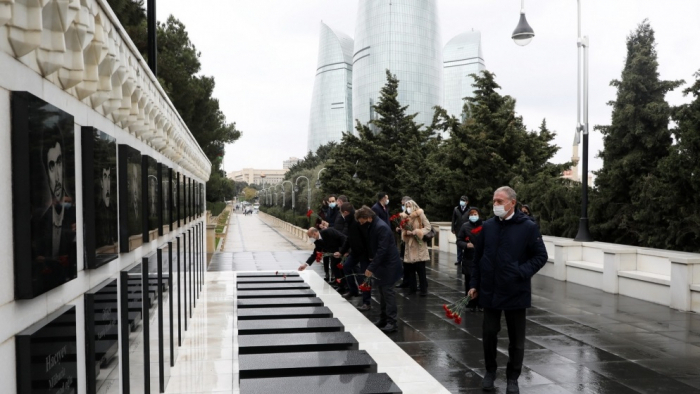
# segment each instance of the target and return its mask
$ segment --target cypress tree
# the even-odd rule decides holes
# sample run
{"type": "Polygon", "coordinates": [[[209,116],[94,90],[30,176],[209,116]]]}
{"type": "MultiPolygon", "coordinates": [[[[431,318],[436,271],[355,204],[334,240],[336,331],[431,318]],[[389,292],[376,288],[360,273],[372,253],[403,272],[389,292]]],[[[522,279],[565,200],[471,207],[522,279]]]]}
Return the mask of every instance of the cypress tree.
{"type": "Polygon", "coordinates": [[[679,86],[683,81],[664,81],[659,78],[654,31],[646,19],[627,37],[627,56],[620,80],[614,80],[609,84],[617,88],[617,100],[607,103],[613,107],[611,124],[594,128],[603,134],[605,149],[598,154],[604,161],[602,169],[596,173],[596,189],[591,202],[591,227],[597,240],[627,244],[638,245],[648,239],[650,232],[658,231],[658,227],[663,226],[652,210],[662,201],[651,194],[647,187],[658,174],[658,163],[668,155],[672,140],[668,126],[671,109],[665,100],[665,94],[679,86]]]}

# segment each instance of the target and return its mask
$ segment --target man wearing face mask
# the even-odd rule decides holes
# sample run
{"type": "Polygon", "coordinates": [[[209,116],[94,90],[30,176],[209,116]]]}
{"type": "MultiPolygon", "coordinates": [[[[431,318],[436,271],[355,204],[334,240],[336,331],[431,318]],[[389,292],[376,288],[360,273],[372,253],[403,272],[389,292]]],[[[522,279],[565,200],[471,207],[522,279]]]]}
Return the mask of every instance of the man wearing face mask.
{"type": "Polygon", "coordinates": [[[386,223],[387,225],[392,226],[389,222],[389,210],[388,206],[389,202],[389,197],[386,192],[378,192],[377,195],[377,201],[371,208],[375,213],[378,219],[380,219],[386,223]]]}
{"type": "MultiPolygon", "coordinates": [[[[464,223],[458,233],[456,242],[458,248],[463,249],[461,264],[461,271],[464,276],[465,293],[467,294],[470,288],[471,270],[471,266],[474,257],[475,247],[479,240],[482,229],[482,222],[479,209],[475,207],[470,207],[468,211],[469,219],[466,223],[464,223]]],[[[475,312],[477,307],[477,300],[470,300],[467,307],[470,311],[475,312]]]]}
{"type": "Polygon", "coordinates": [[[484,308],[483,341],[486,371],[482,384],[482,390],[493,391],[497,368],[496,356],[501,315],[505,313],[509,342],[509,359],[506,370],[507,386],[506,393],[519,393],[517,380],[521,372],[524,355],[526,319],[526,308],[531,307],[531,278],[545,265],[548,256],[537,225],[516,208],[516,193],[511,187],[503,186],[496,190],[493,197],[493,211],[496,216],[483,223],[481,234],[481,239],[476,245],[471,275],[469,295],[478,301],[480,306],[484,308]]]}
{"type": "MultiPolygon", "coordinates": [[[[468,222],[468,207],[469,199],[465,194],[460,197],[459,205],[454,208],[453,210],[451,226],[451,232],[456,235],[460,230],[464,223],[468,222]]],[[[463,250],[458,245],[457,250],[457,260],[454,265],[459,265],[462,260],[463,250]]]]}

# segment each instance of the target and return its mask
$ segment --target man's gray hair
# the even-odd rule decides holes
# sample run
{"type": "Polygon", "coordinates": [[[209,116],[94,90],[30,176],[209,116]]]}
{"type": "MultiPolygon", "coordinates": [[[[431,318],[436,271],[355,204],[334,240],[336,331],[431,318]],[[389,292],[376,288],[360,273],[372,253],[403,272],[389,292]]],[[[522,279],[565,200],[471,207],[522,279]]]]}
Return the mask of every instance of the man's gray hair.
{"type": "Polygon", "coordinates": [[[507,186],[502,186],[495,190],[494,195],[500,192],[504,192],[507,196],[509,200],[517,200],[517,195],[516,193],[511,187],[507,186]]]}
{"type": "Polygon", "coordinates": [[[402,204],[408,201],[412,200],[412,198],[408,196],[404,196],[403,198],[402,196],[401,202],[402,204]]]}

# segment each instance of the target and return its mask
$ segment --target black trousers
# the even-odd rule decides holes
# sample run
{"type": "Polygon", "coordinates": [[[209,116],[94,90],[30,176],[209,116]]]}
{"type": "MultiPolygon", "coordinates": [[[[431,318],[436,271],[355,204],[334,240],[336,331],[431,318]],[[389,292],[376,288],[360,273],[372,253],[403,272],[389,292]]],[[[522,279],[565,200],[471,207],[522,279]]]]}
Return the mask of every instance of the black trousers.
{"type": "Polygon", "coordinates": [[[327,279],[328,278],[330,277],[331,257],[330,256],[326,256],[322,258],[324,268],[324,272],[327,279]]]}
{"type": "Polygon", "coordinates": [[[494,373],[497,369],[497,361],[496,363],[498,335],[501,328],[501,312],[504,312],[508,331],[509,343],[508,351],[509,357],[506,372],[507,379],[518,379],[521,373],[524,356],[526,321],[526,309],[508,310],[504,311],[497,309],[484,308],[483,333],[483,342],[486,370],[494,373]]]}
{"type": "Polygon", "coordinates": [[[414,291],[417,289],[416,278],[416,274],[417,272],[421,291],[423,292],[427,291],[428,284],[427,283],[426,268],[425,266],[426,262],[416,262],[414,263],[405,263],[406,270],[407,276],[404,277],[404,283],[408,284],[409,289],[414,291]]]}
{"type": "Polygon", "coordinates": [[[397,322],[397,307],[395,293],[394,283],[391,284],[377,287],[380,305],[380,322],[385,322],[394,326],[397,322]]]}

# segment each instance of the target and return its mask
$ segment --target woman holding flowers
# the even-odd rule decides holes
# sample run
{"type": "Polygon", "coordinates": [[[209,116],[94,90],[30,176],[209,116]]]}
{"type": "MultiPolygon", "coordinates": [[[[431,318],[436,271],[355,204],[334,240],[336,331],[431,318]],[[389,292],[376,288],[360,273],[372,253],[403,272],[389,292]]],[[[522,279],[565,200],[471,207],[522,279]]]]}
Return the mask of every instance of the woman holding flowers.
{"type": "Polygon", "coordinates": [[[417,289],[415,275],[418,274],[420,285],[420,296],[427,296],[427,281],[425,264],[430,258],[428,250],[427,243],[423,241],[423,236],[431,230],[431,225],[423,211],[414,200],[409,200],[404,204],[405,208],[405,212],[401,214],[401,220],[400,224],[402,240],[404,241],[405,245],[404,263],[406,264],[406,271],[407,277],[403,280],[408,284],[409,290],[409,294],[415,294],[417,289]]]}

